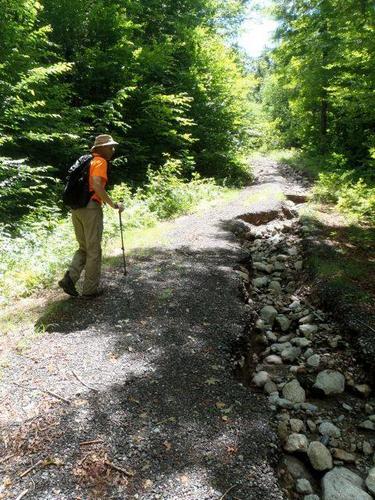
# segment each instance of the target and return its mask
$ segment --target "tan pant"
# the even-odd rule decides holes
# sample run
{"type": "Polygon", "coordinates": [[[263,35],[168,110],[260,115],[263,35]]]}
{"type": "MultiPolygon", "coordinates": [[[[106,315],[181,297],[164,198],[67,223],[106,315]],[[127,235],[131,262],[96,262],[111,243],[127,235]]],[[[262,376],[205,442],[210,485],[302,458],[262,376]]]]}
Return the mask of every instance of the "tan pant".
{"type": "Polygon", "coordinates": [[[102,255],[101,244],[103,229],[103,213],[101,205],[91,200],[87,206],[88,207],[72,210],[72,220],[79,248],[74,255],[69,270],[69,274],[73,282],[76,283],[80,277],[83,269],[85,268],[85,275],[82,294],[92,294],[97,291],[100,279],[101,269],[101,261],[102,255]]]}

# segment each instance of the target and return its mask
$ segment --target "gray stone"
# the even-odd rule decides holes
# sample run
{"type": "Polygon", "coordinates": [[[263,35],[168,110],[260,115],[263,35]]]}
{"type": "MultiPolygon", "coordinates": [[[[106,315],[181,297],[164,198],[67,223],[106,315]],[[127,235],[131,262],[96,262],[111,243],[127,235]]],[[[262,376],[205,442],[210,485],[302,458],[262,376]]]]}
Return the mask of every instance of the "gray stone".
{"type": "Polygon", "coordinates": [[[261,330],[265,330],[266,328],[265,322],[261,319],[259,318],[256,322],[255,326],[256,326],[257,329],[261,330]]]}
{"type": "Polygon", "coordinates": [[[276,316],[276,322],[280,327],[282,331],[287,331],[289,328],[291,324],[291,322],[289,318],[286,316],[281,314],[276,316]]]}
{"type": "Polygon", "coordinates": [[[298,479],[296,483],[296,490],[298,493],[305,494],[309,494],[313,492],[312,487],[309,481],[305,479],[298,479]]]}
{"type": "Polygon", "coordinates": [[[373,446],[368,441],[364,441],[362,447],[363,453],[368,456],[369,455],[371,455],[374,451],[373,446]]]}
{"type": "Polygon", "coordinates": [[[297,337],[292,340],[292,342],[293,344],[298,347],[304,348],[310,345],[311,343],[312,342],[304,337],[297,337]]]}
{"type": "Polygon", "coordinates": [[[291,363],[295,361],[301,353],[301,349],[298,347],[288,347],[281,352],[281,356],[283,360],[291,363]]]}
{"type": "Polygon", "coordinates": [[[344,467],[336,467],[324,475],[322,482],[323,496],[323,500],[371,500],[371,497],[363,489],[364,482],[361,477],[344,467]]]}
{"type": "Polygon", "coordinates": [[[258,277],[252,280],[252,282],[254,287],[259,288],[265,287],[268,285],[269,281],[270,280],[266,277],[258,277]]]}
{"type": "Polygon", "coordinates": [[[274,332],[270,331],[267,331],[266,334],[267,339],[271,342],[273,342],[271,343],[277,342],[277,336],[274,332]]]}
{"type": "Polygon", "coordinates": [[[294,266],[297,271],[301,271],[303,267],[303,262],[301,261],[296,261],[294,264],[294,266]]]}
{"type": "Polygon", "coordinates": [[[271,381],[268,381],[264,386],[264,390],[267,394],[271,394],[275,392],[278,392],[278,389],[275,383],[271,381]]]}
{"type": "Polygon", "coordinates": [[[307,452],[308,456],[311,464],[315,470],[323,471],[332,468],[333,464],[331,455],[329,451],[323,444],[318,441],[314,441],[310,443],[307,452]]]}
{"type": "Polygon", "coordinates": [[[375,495],[375,467],[371,469],[370,469],[369,473],[366,479],[365,483],[368,489],[371,493],[371,494],[375,495]]]}
{"type": "Polygon", "coordinates": [[[320,500],[319,496],[314,494],[310,494],[303,497],[305,498],[302,500],[320,500]]]}
{"type": "Polygon", "coordinates": [[[345,378],[340,372],[332,370],[324,370],[317,375],[314,387],[319,389],[323,391],[325,395],[339,394],[344,392],[345,388],[345,378]]]}
{"type": "Polygon", "coordinates": [[[259,271],[265,272],[267,273],[271,273],[273,269],[273,267],[271,264],[267,264],[263,262],[254,262],[253,264],[253,268],[259,271]]]}
{"type": "Polygon", "coordinates": [[[359,424],[359,427],[368,430],[375,430],[375,423],[370,420],[365,420],[359,424]]]}
{"type": "Polygon", "coordinates": [[[313,478],[311,473],[307,467],[301,460],[294,456],[290,455],[285,455],[282,461],[282,465],[286,468],[292,477],[296,480],[301,478],[306,479],[310,482],[312,482],[313,478]]]}
{"type": "Polygon", "coordinates": [[[295,433],[291,433],[288,437],[284,446],[285,450],[292,453],[297,451],[302,452],[306,452],[308,447],[308,442],[307,437],[303,434],[295,433]]]}
{"type": "Polygon", "coordinates": [[[307,324],[301,324],[299,327],[300,332],[305,336],[305,337],[310,338],[318,331],[318,329],[317,325],[307,324]]]}
{"type": "Polygon", "coordinates": [[[263,307],[260,312],[261,319],[265,320],[264,321],[272,326],[273,323],[278,313],[276,309],[272,306],[268,305],[263,307]]]}
{"type": "Polygon", "coordinates": [[[313,321],[314,318],[312,314],[307,314],[309,315],[303,316],[303,317],[299,319],[299,323],[302,324],[312,323],[310,322],[313,321]]]}
{"type": "Polygon", "coordinates": [[[278,343],[272,344],[271,348],[272,352],[277,352],[275,353],[281,354],[281,352],[287,348],[291,347],[291,343],[289,342],[284,342],[282,343],[278,343]]]}
{"type": "Polygon", "coordinates": [[[253,380],[253,381],[257,387],[263,387],[267,382],[271,380],[270,377],[270,375],[265,371],[260,371],[254,375],[253,380]]]}
{"type": "Polygon", "coordinates": [[[306,362],[309,367],[315,368],[319,367],[320,363],[320,355],[316,354],[313,355],[309,357],[308,358],[306,362]]]}
{"type": "Polygon", "coordinates": [[[286,384],[285,385],[282,390],[283,397],[295,403],[301,403],[305,401],[305,391],[301,386],[298,380],[294,379],[286,384]]]}
{"type": "Polygon", "coordinates": [[[339,448],[333,448],[332,447],[331,452],[334,458],[343,462],[355,462],[356,458],[355,455],[344,450],[339,448]]]}
{"type": "Polygon", "coordinates": [[[309,429],[311,432],[315,432],[316,430],[317,425],[316,425],[314,421],[310,419],[307,419],[307,425],[309,429]]]}
{"type": "Polygon", "coordinates": [[[304,429],[304,424],[302,420],[298,419],[291,418],[290,421],[290,425],[292,432],[299,433],[304,429]]]}
{"type": "Polygon", "coordinates": [[[322,435],[326,435],[330,437],[335,437],[337,438],[341,436],[341,432],[340,429],[330,422],[329,421],[325,421],[321,423],[319,427],[319,431],[322,435]]]}
{"type": "Polygon", "coordinates": [[[284,363],[283,362],[280,356],[276,355],[270,355],[265,358],[265,362],[268,364],[280,365],[284,363]]]}
{"type": "Polygon", "coordinates": [[[281,294],[282,290],[281,283],[275,280],[273,281],[271,281],[269,285],[269,289],[274,293],[278,295],[281,294]]]}

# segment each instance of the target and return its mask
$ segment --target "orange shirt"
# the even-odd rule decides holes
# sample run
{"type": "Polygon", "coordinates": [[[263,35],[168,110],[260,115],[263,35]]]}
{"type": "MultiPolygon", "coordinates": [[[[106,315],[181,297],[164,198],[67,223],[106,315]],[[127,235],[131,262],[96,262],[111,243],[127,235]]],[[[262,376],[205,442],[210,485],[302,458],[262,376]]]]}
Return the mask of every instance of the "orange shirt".
{"type": "MultiPolygon", "coordinates": [[[[105,187],[108,179],[107,174],[107,161],[97,153],[93,153],[93,159],[91,160],[89,172],[89,187],[90,191],[94,191],[92,177],[95,176],[101,177],[103,189],[105,187]]],[[[101,199],[96,193],[92,195],[91,199],[102,203],[101,199]]]]}

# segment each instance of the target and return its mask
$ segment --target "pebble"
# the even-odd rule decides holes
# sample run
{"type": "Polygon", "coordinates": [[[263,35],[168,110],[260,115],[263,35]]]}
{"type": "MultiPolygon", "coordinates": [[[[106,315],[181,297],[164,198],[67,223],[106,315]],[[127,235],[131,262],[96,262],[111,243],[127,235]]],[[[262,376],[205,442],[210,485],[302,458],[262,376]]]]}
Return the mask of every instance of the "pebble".
{"type": "Polygon", "coordinates": [[[267,286],[269,282],[269,279],[266,277],[258,277],[252,280],[253,286],[257,288],[261,288],[267,286]]]}
{"type": "Polygon", "coordinates": [[[311,432],[315,432],[317,427],[317,426],[313,420],[309,419],[307,419],[307,423],[306,421],[308,427],[311,432]]]}
{"type": "Polygon", "coordinates": [[[271,281],[269,285],[269,289],[273,292],[278,295],[281,294],[282,290],[281,284],[278,281],[274,280],[275,281],[271,281]]]}
{"type": "Polygon", "coordinates": [[[369,455],[371,455],[374,451],[374,449],[372,445],[368,441],[364,441],[362,447],[363,453],[368,456],[369,455]]]}
{"type": "Polygon", "coordinates": [[[291,340],[292,344],[293,344],[298,347],[304,348],[309,346],[311,343],[311,341],[310,340],[305,338],[306,337],[297,337],[291,340]]]}
{"type": "Polygon", "coordinates": [[[311,494],[304,496],[304,500],[320,500],[319,496],[314,494],[311,494]]]}
{"type": "Polygon", "coordinates": [[[323,471],[329,469],[333,467],[332,457],[328,449],[323,444],[318,441],[314,441],[310,443],[307,452],[308,456],[311,464],[315,470],[323,471]]]}
{"type": "Polygon", "coordinates": [[[291,321],[287,316],[283,315],[277,315],[275,319],[276,319],[276,322],[280,327],[283,332],[288,330],[290,328],[291,322],[291,321]]]}
{"type": "Polygon", "coordinates": [[[271,394],[275,392],[278,392],[278,389],[276,385],[273,381],[268,381],[264,386],[264,390],[267,394],[271,394]]]}
{"type": "Polygon", "coordinates": [[[365,420],[359,424],[359,427],[364,429],[371,430],[375,430],[375,423],[370,420],[365,420]]]}
{"type": "Polygon", "coordinates": [[[354,386],[355,390],[364,397],[366,398],[370,395],[371,391],[371,387],[369,385],[365,384],[358,384],[354,386]]]}

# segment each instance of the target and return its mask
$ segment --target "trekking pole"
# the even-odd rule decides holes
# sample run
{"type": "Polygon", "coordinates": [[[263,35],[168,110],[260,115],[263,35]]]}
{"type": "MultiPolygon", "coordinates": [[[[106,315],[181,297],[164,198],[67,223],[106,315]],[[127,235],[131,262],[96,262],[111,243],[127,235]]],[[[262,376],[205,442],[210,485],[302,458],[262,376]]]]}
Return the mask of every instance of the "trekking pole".
{"type": "Polygon", "coordinates": [[[119,211],[120,233],[121,232],[122,251],[123,256],[124,274],[126,277],[127,273],[126,263],[125,256],[125,252],[123,234],[123,229],[122,220],[121,211],[119,211]]]}

